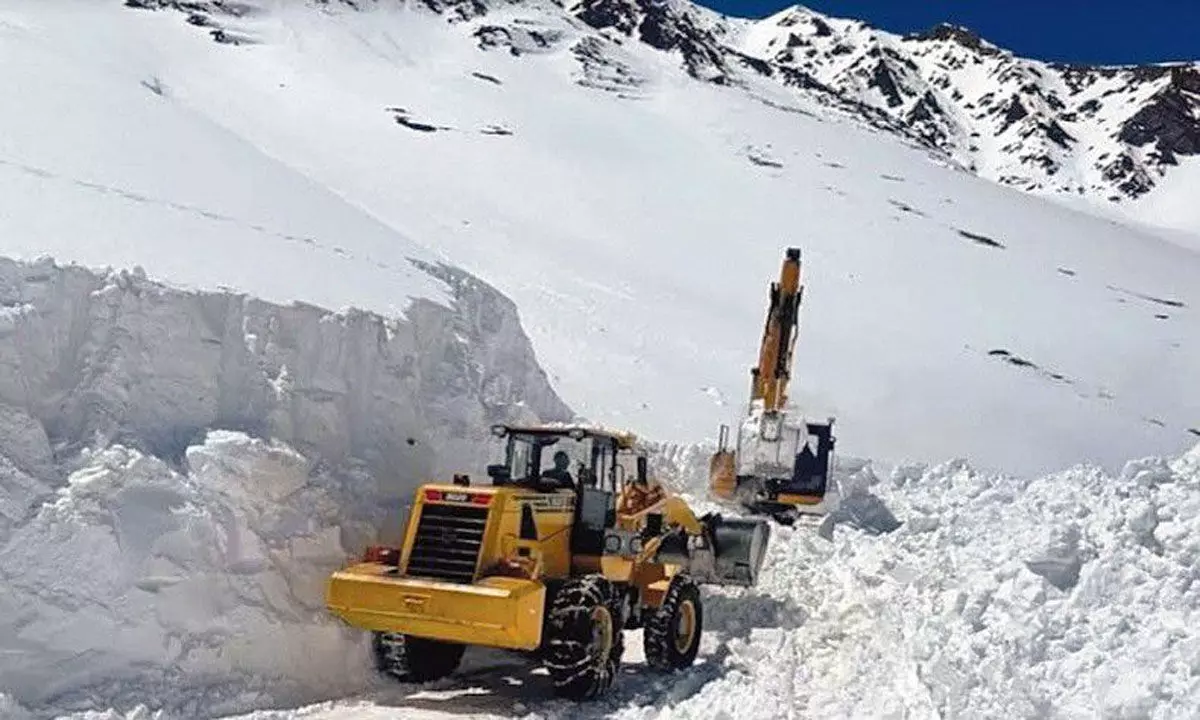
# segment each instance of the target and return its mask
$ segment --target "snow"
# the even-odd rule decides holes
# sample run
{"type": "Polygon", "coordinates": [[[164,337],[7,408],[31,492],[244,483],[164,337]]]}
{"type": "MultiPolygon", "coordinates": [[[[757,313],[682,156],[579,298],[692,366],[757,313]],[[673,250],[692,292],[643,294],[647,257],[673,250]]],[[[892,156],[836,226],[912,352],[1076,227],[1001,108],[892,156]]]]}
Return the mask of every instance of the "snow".
{"type": "MultiPolygon", "coordinates": [[[[598,65],[586,71],[570,50],[585,32],[548,4],[519,4],[453,24],[418,5],[342,6],[260,1],[246,18],[219,17],[251,44],[221,45],[179,13],[130,10],[119,3],[10,1],[0,13],[0,62],[10,69],[0,129],[0,229],[10,258],[0,262],[0,717],[111,720],[188,717],[292,718],[607,717],[646,720],[752,717],[1181,717],[1200,704],[1195,572],[1200,534],[1200,394],[1196,384],[1200,259],[1187,233],[1170,238],[1021,194],[929,161],[927,155],[765,80],[727,88],[686,80],[674,54],[592,39],[598,65]],[[635,430],[651,442],[655,469],[701,508],[710,441],[720,423],[740,423],[770,283],[789,244],[802,247],[806,289],[791,397],[815,418],[837,415],[841,502],[830,528],[775,528],[762,585],[749,591],[709,591],[701,662],[676,677],[627,673],[613,697],[583,707],[550,699],[546,679],[505,654],[472,652],[462,675],[424,688],[395,685],[370,673],[364,637],[332,621],[320,607],[323,577],[375,537],[397,533],[408,494],[419,481],[481,466],[487,425],[497,420],[576,419],[635,430]],[[474,32],[483,24],[540,31],[518,36],[530,54],[479,50],[474,32]],[[449,129],[414,130],[396,118],[449,129]]],[[[629,665],[640,669],[639,633],[630,633],[629,665]]]]}
{"type": "MultiPolygon", "coordinates": [[[[409,257],[427,261],[441,259],[216,123],[174,101],[172,85],[113,56],[103,63],[74,43],[58,43],[41,22],[12,23],[27,13],[8,8],[0,25],[0,61],[12,77],[0,92],[0,103],[22,110],[6,114],[0,135],[0,183],[7,203],[0,217],[7,256],[28,259],[47,254],[95,266],[143,267],[150,275],[195,288],[234,287],[280,303],[300,300],[337,309],[368,306],[401,315],[413,297],[447,300],[442,286],[404,260],[409,257]],[[331,276],[355,278],[353,283],[328,283],[331,276]]],[[[73,26],[80,14],[103,9],[103,4],[70,1],[54,5],[73,26]]],[[[108,28],[96,27],[93,41],[120,42],[108,28]]]]}
{"type": "Polygon", "coordinates": [[[115,445],[90,457],[63,489],[0,549],[0,570],[6,585],[0,601],[15,641],[0,658],[0,672],[7,690],[30,706],[53,703],[60,709],[89,709],[93,692],[121,702],[123,696],[167,698],[182,685],[195,693],[184,713],[220,711],[223,699],[242,693],[312,693],[314,698],[362,685],[362,642],[323,614],[323,579],[347,557],[340,538],[339,500],[326,486],[332,479],[310,475],[309,461],[290,450],[218,431],[187,451],[187,474],[177,473],[160,460],[115,445]]]}

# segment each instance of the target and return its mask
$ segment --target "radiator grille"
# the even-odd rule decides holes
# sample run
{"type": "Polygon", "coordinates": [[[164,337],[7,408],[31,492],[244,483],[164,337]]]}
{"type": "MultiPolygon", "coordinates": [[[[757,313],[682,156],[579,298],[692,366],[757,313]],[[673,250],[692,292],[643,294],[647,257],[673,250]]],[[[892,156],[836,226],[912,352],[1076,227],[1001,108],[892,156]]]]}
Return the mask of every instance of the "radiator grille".
{"type": "Polygon", "coordinates": [[[473,582],[488,515],[488,508],[434,504],[425,504],[422,510],[407,568],[407,575],[456,582],[468,583],[473,582]]]}

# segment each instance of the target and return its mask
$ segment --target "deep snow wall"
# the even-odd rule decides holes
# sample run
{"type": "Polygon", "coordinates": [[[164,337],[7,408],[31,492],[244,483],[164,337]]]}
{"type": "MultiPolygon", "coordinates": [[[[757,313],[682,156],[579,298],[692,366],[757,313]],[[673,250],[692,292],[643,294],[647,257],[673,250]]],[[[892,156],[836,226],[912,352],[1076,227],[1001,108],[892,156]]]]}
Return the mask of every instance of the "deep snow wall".
{"type": "Polygon", "coordinates": [[[490,423],[503,420],[566,419],[572,415],[549,385],[520,326],[514,305],[491,287],[451,267],[421,266],[448,284],[455,300],[452,308],[418,298],[402,320],[356,311],[338,314],[307,305],[280,306],[235,293],[183,292],[148,281],[140,271],[100,274],[75,266],[60,267],[50,260],[29,264],[0,259],[0,478],[0,513],[10,522],[22,519],[33,499],[64,479],[56,464],[82,448],[118,442],[158,457],[179,460],[185,447],[208,428],[231,429],[283,441],[334,466],[360,465],[389,493],[407,493],[421,478],[479,466],[490,423]]]}
{"type": "Polygon", "coordinates": [[[451,305],[416,299],[403,318],[272,304],[236,293],[183,291],[149,281],[141,271],[96,272],[47,260],[27,264],[0,258],[0,693],[35,711],[102,708],[151,699],[187,717],[262,706],[259,689],[269,688],[269,700],[318,698],[359,688],[367,679],[362,635],[343,629],[323,612],[323,582],[327,573],[372,540],[400,532],[410,492],[419,482],[481,467],[493,421],[568,420],[572,415],[541,372],[512,303],[489,286],[449,266],[420,265],[448,287],[451,305]]]}

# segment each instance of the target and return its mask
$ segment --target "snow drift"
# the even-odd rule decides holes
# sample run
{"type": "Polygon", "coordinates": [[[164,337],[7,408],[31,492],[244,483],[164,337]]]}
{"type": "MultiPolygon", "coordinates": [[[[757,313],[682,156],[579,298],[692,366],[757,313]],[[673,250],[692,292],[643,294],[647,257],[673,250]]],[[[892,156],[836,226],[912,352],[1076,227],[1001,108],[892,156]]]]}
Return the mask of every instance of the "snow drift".
{"type": "MultiPolygon", "coordinates": [[[[961,461],[887,468],[853,462],[839,472],[845,500],[830,540],[809,529],[776,530],[761,585],[746,595],[729,594],[713,621],[738,630],[725,634],[718,678],[671,709],[671,716],[691,718],[876,717],[939,718],[1016,717],[1168,718],[1190,716],[1200,704],[1200,589],[1196,561],[1200,548],[1200,445],[1178,458],[1147,458],[1129,462],[1118,475],[1084,465],[1030,480],[982,473],[961,461]],[[780,607],[776,621],[751,614],[740,608],[780,607]],[[755,700],[765,696],[779,699],[768,706],[755,700]]],[[[630,710],[621,717],[650,717],[630,710]]]]}
{"type": "Polygon", "coordinates": [[[98,696],[107,704],[128,705],[149,700],[190,717],[221,711],[224,701],[248,701],[243,694],[266,689],[272,699],[288,693],[313,699],[363,686],[366,650],[322,612],[323,580],[347,555],[342,501],[359,490],[326,474],[311,474],[311,463],[293,450],[220,431],[186,452],[187,473],[175,472],[161,460],[117,445],[85,457],[85,465],[72,475],[68,485],[0,548],[0,572],[6,586],[0,596],[6,651],[0,657],[4,689],[26,705],[86,710],[98,696]]]}

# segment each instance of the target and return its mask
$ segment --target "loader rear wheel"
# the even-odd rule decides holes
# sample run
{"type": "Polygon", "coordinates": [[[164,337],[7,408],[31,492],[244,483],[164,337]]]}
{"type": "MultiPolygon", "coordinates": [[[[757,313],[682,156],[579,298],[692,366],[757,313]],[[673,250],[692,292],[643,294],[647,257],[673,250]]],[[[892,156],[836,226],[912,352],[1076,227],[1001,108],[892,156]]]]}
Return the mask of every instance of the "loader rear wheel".
{"type": "Polygon", "coordinates": [[[449,675],[456,670],[465,652],[465,645],[393,633],[374,632],[373,637],[373,653],[376,669],[403,682],[419,683],[433,681],[449,675]]]}
{"type": "Polygon", "coordinates": [[[703,611],[698,585],[688,576],[681,574],[673,578],[661,605],[647,618],[644,633],[644,650],[647,663],[656,669],[669,670],[685,668],[693,663],[698,653],[703,624],[703,611]]]}
{"type": "Polygon", "coordinates": [[[556,592],[547,618],[546,629],[547,637],[545,659],[557,695],[574,700],[588,700],[600,696],[609,690],[619,670],[624,649],[622,615],[618,608],[619,598],[612,584],[602,576],[592,575],[566,581],[556,592]]]}

